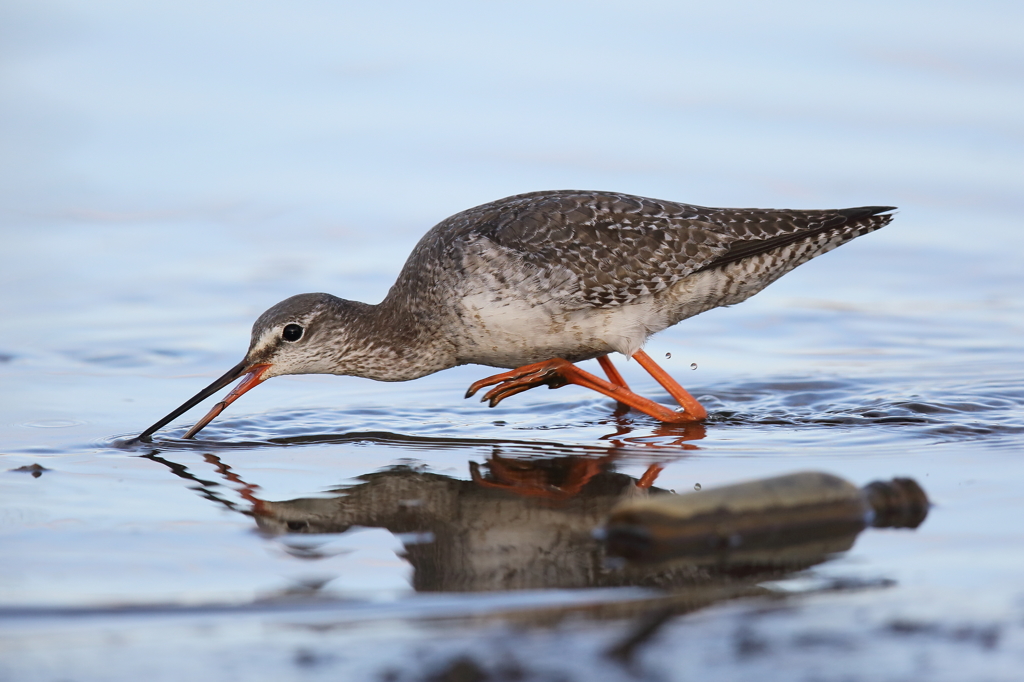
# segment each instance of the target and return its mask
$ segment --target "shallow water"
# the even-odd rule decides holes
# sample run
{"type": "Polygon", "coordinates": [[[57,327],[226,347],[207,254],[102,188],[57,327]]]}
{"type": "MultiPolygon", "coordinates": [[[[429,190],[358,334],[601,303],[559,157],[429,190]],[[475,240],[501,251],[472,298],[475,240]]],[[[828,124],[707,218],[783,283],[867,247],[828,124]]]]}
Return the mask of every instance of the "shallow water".
{"type": "MultiPolygon", "coordinates": [[[[451,3],[429,12],[397,2],[364,7],[93,3],[87,8],[51,1],[4,5],[5,101],[0,310],[0,679],[414,679],[468,671],[513,679],[1017,679],[1024,656],[1024,495],[1024,233],[1019,226],[1024,173],[1024,58],[1018,5],[859,4],[856,11],[812,5],[538,5],[486,9],[451,3]],[[818,206],[898,204],[893,225],[810,262],[741,306],[707,312],[651,339],[646,350],[709,408],[703,427],[666,427],[576,387],[526,392],[492,409],[461,396],[488,368],[464,366],[402,385],[323,376],[276,378],[236,402],[192,442],[180,438],[207,405],[139,445],[127,441],[240,360],[256,315],[294,292],[321,291],[372,302],[381,299],[417,238],[437,220],[469,206],[516,192],[563,187],[606,188],[709,205],[818,206]],[[846,549],[809,566],[721,581],[605,565],[591,530],[652,463],[663,467],[655,486],[680,492],[801,470],[826,470],[859,485],[903,475],[919,481],[935,505],[918,529],[867,529],[846,549]],[[564,483],[576,471],[599,472],[578,499],[492,497],[480,493],[502,467],[564,483]],[[399,482],[413,492],[387,503],[419,515],[429,490],[447,505],[432,521],[384,520],[368,502],[343,520],[324,511],[399,482]],[[666,607],[674,614],[622,664],[606,654],[666,607]]],[[[665,403],[670,398],[633,363],[618,363],[633,388],[665,403]]]]}

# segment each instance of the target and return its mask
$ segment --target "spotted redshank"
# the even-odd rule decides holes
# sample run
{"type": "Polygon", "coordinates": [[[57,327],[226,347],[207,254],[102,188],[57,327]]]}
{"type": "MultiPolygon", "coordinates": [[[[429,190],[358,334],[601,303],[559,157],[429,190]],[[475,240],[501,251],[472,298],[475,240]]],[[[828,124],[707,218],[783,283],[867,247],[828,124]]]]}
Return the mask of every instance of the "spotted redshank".
{"type": "Polygon", "coordinates": [[[145,441],[157,430],[239,377],[243,380],[183,437],[191,438],[238,397],[265,380],[278,375],[316,373],[359,376],[382,381],[406,381],[459,365],[472,363],[514,369],[473,383],[465,397],[492,385],[482,398],[493,407],[508,396],[542,385],[556,388],[570,383],[590,388],[665,422],[686,423],[706,418],[706,410],[641,349],[649,336],[703,311],[745,300],[802,263],[890,223],[892,207],[866,207],[832,210],[786,210],[709,208],[616,193],[567,190],[516,195],[458,213],[435,226],[417,244],[384,301],[374,306],[321,293],[301,294],[282,301],[262,314],[253,326],[249,351],[238,365],[138,436],[145,441]],[[670,409],[631,391],[607,356],[614,351],[635,359],[679,402],[680,409],[670,409]],[[590,374],[572,364],[597,357],[609,380],[590,374]]]}

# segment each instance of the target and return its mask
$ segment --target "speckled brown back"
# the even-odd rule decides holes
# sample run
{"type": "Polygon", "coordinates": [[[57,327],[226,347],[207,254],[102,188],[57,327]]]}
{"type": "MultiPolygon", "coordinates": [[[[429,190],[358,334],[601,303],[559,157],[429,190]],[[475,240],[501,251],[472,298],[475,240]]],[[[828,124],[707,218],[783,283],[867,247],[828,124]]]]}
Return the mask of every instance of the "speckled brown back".
{"type": "MultiPolygon", "coordinates": [[[[438,266],[445,270],[420,281],[420,291],[459,268],[460,256],[468,246],[484,238],[501,250],[507,267],[508,257],[542,274],[536,281],[564,281],[570,272],[575,286],[573,298],[579,307],[603,307],[621,305],[664,290],[694,272],[711,269],[829,233],[829,248],[886,225],[893,216],[877,214],[893,209],[886,207],[826,210],[721,209],[696,206],[617,193],[564,190],[517,195],[469,209],[444,220],[425,236],[406,263],[423,275],[438,266]]],[[[817,254],[803,252],[802,263],[817,254]]]]}

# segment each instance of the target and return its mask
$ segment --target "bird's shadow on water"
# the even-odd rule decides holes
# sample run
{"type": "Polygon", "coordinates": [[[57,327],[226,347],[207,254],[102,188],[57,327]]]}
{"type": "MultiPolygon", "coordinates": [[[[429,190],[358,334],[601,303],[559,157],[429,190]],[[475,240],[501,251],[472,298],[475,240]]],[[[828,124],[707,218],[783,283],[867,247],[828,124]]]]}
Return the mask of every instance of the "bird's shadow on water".
{"type": "MultiPolygon", "coordinates": [[[[1024,433],[1024,390],[1007,381],[984,381],[924,389],[910,381],[866,380],[811,380],[796,378],[718,385],[713,392],[696,393],[710,413],[703,425],[669,425],[619,407],[600,397],[553,402],[550,398],[489,410],[476,405],[385,407],[361,406],[344,409],[283,410],[261,415],[226,416],[208,426],[199,439],[183,439],[184,427],[175,427],[159,433],[153,444],[164,450],[220,450],[360,443],[429,450],[497,446],[529,456],[531,449],[605,452],[609,449],[694,449],[696,441],[708,438],[699,448],[712,447],[717,435],[733,440],[744,434],[753,441],[783,431],[808,439],[831,439],[839,431],[856,433],[875,442],[913,442],[923,444],[985,439],[997,445],[1000,440],[1024,433]]],[[[121,435],[102,445],[131,450],[144,450],[151,445],[121,435]]],[[[653,397],[669,404],[667,395],[653,397]]]]}

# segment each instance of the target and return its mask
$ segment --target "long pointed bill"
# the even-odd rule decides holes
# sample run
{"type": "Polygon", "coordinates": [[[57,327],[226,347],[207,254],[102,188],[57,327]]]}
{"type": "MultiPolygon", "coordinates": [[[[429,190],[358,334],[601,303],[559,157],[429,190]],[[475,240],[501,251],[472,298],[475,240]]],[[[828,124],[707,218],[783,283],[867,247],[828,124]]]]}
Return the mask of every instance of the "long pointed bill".
{"type": "Polygon", "coordinates": [[[152,434],[210,396],[229,384],[241,375],[246,374],[241,383],[221,402],[216,405],[213,410],[186,434],[185,438],[190,438],[221,412],[225,407],[247,391],[260,383],[263,375],[271,365],[267,364],[251,365],[244,360],[169,414],[148,428],[138,436],[136,440],[146,442],[151,441],[152,434]]]}
{"type": "Polygon", "coordinates": [[[249,367],[248,372],[232,391],[227,395],[223,401],[219,402],[198,422],[182,437],[186,439],[191,439],[226,408],[230,404],[242,395],[259,384],[263,381],[263,374],[272,366],[269,364],[257,364],[249,367]]]}

